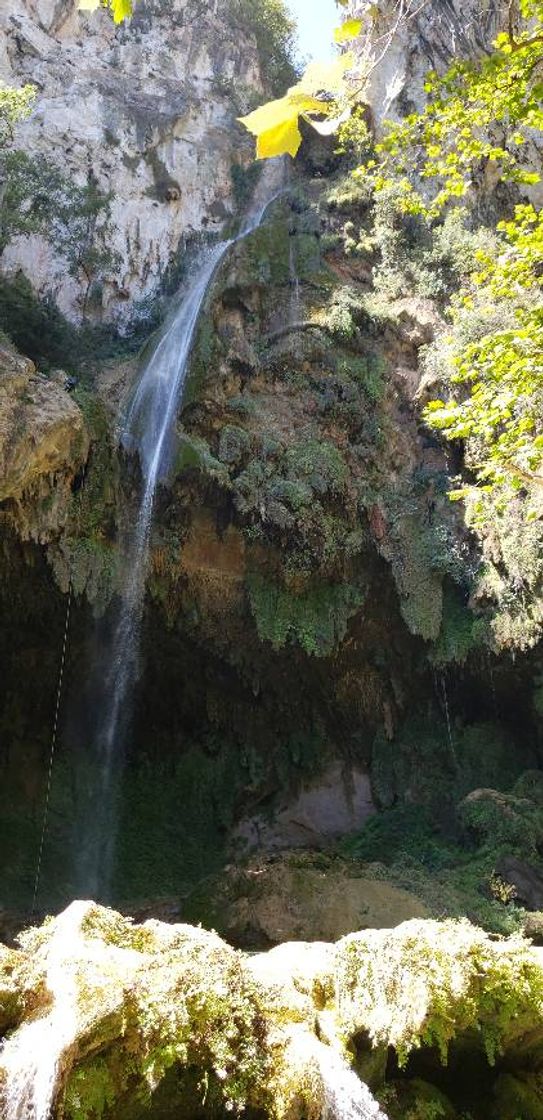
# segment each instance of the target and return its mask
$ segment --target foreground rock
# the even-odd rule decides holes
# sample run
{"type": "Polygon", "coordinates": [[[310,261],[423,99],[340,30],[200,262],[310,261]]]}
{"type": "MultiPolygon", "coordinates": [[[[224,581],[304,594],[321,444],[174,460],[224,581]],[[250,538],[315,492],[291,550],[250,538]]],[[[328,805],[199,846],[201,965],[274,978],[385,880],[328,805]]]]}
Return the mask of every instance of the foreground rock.
{"type": "MultiPolygon", "coordinates": [[[[216,1116],[229,1111],[279,1118],[338,1116],[385,1117],[369,1089],[355,1076],[349,1062],[371,1070],[372,1090],[385,1092],[389,1116],[404,1115],[407,1100],[414,1115],[458,1115],[457,1102],[431,1084],[411,1073],[412,1058],[423,1050],[444,1062],[461,1045],[467,1062],[484,1061],[493,1101],[484,1116],[501,1117],[499,1102],[514,1100],[518,1118],[529,1117],[517,1101],[543,1056],[543,968],[539,951],[520,939],[497,942],[465,922],[410,921],[396,929],[352,934],[334,944],[284,944],[266,953],[246,957],[203,929],[148,921],[139,927],[117,914],[89,902],[75,902],[58,918],[22,935],[19,950],[0,950],[0,1028],[7,1040],[1,1053],[0,1076],[5,1120],[22,1115],[89,1118],[216,1116]],[[379,1059],[387,1052],[392,1081],[385,1086],[385,1064],[379,1059]],[[508,1062],[506,1075],[499,1065],[504,1054],[508,1062]]],[[[460,1085],[463,1101],[469,1098],[468,1072],[460,1085]]]]}

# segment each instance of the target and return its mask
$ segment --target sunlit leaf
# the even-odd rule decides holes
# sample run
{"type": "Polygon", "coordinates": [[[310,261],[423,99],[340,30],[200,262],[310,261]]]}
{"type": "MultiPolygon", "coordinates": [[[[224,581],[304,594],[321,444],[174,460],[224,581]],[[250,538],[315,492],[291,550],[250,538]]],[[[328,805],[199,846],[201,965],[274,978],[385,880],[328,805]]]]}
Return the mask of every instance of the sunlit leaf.
{"type": "Polygon", "coordinates": [[[310,122],[312,126],[320,135],[327,136],[335,134],[340,126],[351,116],[351,107],[349,106],[338,116],[328,118],[323,121],[319,121],[312,119],[310,122]]]}
{"type": "Polygon", "coordinates": [[[294,157],[300,147],[301,137],[298,122],[300,114],[317,111],[321,112],[323,108],[322,102],[302,91],[297,87],[292,87],[284,97],[265,104],[239,120],[257,139],[257,158],[271,158],[278,155],[289,154],[294,157]]]}
{"type": "Polygon", "coordinates": [[[359,35],[362,28],[362,20],[358,19],[348,19],[341,26],[335,29],[334,34],[335,43],[342,44],[354,39],[359,35]]]}
{"type": "Polygon", "coordinates": [[[110,0],[110,4],[114,20],[115,23],[119,23],[130,17],[132,14],[132,4],[131,0],[110,0]]]}
{"type": "Polygon", "coordinates": [[[295,157],[299,149],[302,138],[298,123],[298,113],[294,116],[285,120],[271,129],[259,134],[257,138],[257,158],[262,159],[287,154],[295,157]]]}
{"type": "Polygon", "coordinates": [[[298,86],[293,88],[314,96],[320,91],[336,95],[344,92],[346,72],[354,66],[354,55],[350,52],[329,63],[312,62],[306,69],[298,86]]]}

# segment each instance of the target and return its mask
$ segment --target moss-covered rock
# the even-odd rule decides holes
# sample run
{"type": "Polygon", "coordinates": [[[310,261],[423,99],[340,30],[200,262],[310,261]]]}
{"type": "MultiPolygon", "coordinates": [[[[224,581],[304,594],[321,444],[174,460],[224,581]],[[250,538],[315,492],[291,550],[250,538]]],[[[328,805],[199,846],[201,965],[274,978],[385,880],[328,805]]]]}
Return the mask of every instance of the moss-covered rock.
{"type": "MultiPolygon", "coordinates": [[[[94,904],[77,902],[57,919],[23,935],[20,950],[0,956],[0,989],[6,1014],[3,1029],[13,1028],[0,1055],[0,1089],[13,1104],[26,1100],[33,1078],[52,1072],[51,1115],[76,1120],[115,1120],[131,1118],[218,1117],[233,1111],[281,1120],[317,1120],[334,1101],[364,1099],[371,1115],[379,1113],[368,1089],[357,1088],[343,1049],[365,1038],[379,1057],[373,1072],[384,1100],[408,1102],[413,1120],[432,1115],[453,1118],[456,1100],[415,1075],[403,1085],[386,1084],[387,1070],[380,1057],[387,1046],[403,1066],[422,1048],[446,1061],[449,1048],[458,1043],[483,1056],[499,1105],[497,1117],[513,1120],[509,1101],[537,1100],[538,1085],[525,1075],[542,1050],[543,968],[539,952],[520,939],[496,942],[466,922],[408,921],[395,930],[369,931],[345,937],[336,944],[289,943],[261,954],[245,956],[201,928],[148,921],[142,926],[94,904]],[[509,1074],[495,1077],[491,1067],[500,1054],[506,1054],[509,1074]],[[428,1113],[427,1104],[439,1103],[442,1111],[428,1113]]],[[[532,1120],[540,1113],[524,1111],[521,1117],[532,1120]]],[[[469,1104],[470,1087],[463,1084],[462,1094],[469,1104]]]]}

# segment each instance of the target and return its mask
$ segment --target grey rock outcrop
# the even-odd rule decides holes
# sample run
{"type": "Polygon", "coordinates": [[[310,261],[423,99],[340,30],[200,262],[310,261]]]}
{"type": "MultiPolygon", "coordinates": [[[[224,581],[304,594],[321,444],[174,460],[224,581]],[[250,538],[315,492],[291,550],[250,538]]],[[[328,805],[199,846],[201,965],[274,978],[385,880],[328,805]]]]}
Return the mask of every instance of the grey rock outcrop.
{"type": "Polygon", "coordinates": [[[17,128],[16,146],[32,158],[43,157],[58,165],[67,182],[80,188],[90,184],[109,201],[92,222],[93,251],[102,256],[101,266],[92,277],[55,244],[55,237],[36,233],[15,235],[3,253],[1,267],[7,275],[22,269],[39,295],[52,294],[61,310],[72,320],[78,322],[85,310],[95,319],[124,326],[144,302],[153,297],[168,265],[175,261],[187,237],[220,229],[233,208],[232,163],[252,159],[250,142],[245,151],[235,116],[246,107],[246,97],[262,88],[255,38],[228,19],[227,6],[216,1],[202,5],[190,0],[174,0],[167,5],[145,0],[128,23],[117,28],[107,13],[98,11],[90,15],[78,11],[77,0],[5,0],[0,15],[0,79],[16,85],[32,81],[39,90],[31,117],[17,128]],[[89,283],[94,297],[89,307],[89,283]]]}
{"type": "Polygon", "coordinates": [[[424,81],[429,71],[444,72],[454,57],[472,58],[488,51],[505,18],[504,5],[498,0],[438,0],[414,1],[401,5],[408,18],[399,19],[400,6],[392,0],[380,0],[377,4],[364,0],[350,0],[348,7],[349,16],[363,19],[363,30],[356,44],[357,66],[361,73],[370,73],[367,96],[377,127],[387,118],[397,118],[414,111],[420,111],[425,103],[424,81]]]}

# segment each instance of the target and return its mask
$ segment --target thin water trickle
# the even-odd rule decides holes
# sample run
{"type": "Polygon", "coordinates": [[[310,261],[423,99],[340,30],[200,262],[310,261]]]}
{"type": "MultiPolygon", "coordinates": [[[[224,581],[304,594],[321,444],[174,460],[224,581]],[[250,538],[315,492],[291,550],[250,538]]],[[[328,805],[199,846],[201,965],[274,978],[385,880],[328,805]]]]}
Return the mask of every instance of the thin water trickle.
{"type": "Polygon", "coordinates": [[[127,724],[130,695],[138,674],[139,651],[150,537],[157,486],[168,473],[175,442],[175,423],[184,387],[188,364],[201,309],[219,265],[231,246],[243,239],[259,226],[269,205],[284,190],[284,169],[282,161],[270,161],[265,166],[251,210],[237,237],[217,244],[202,259],[189,288],[172,314],[143,372],[125,420],[121,440],[128,449],[138,451],[143,475],[143,490],[135,523],[126,543],[123,567],[125,578],[117,624],[106,656],[108,666],[104,675],[102,704],[92,750],[98,765],[98,780],[78,840],[78,893],[108,900],[116,832],[116,804],[122,764],[122,743],[127,724]]]}
{"type": "Polygon", "coordinates": [[[451,756],[456,768],[458,768],[458,761],[455,748],[452,730],[452,726],[450,714],[448,694],[445,676],[442,672],[440,676],[444,707],[449,748],[451,756]]]}
{"type": "Polygon", "coordinates": [[[318,1063],[324,1091],[324,1106],[321,1120],[388,1120],[367,1086],[347,1064],[341,1055],[330,1046],[322,1046],[319,1052],[318,1063]]]}
{"type": "MultiPolygon", "coordinates": [[[[300,283],[297,268],[297,254],[295,237],[291,235],[289,247],[289,283],[290,287],[289,326],[294,327],[298,324],[301,318],[301,310],[300,283]]],[[[294,332],[293,348],[294,356],[299,357],[300,346],[298,332],[294,332]]]]}

